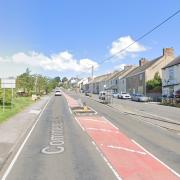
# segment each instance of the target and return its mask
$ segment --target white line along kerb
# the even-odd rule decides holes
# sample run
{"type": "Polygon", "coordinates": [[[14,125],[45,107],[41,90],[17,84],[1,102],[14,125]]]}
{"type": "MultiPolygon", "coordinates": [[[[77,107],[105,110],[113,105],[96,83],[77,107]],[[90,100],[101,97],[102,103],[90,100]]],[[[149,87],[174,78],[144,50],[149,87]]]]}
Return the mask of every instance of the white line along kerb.
{"type": "Polygon", "coordinates": [[[30,136],[36,125],[41,117],[41,116],[46,108],[51,99],[51,97],[45,105],[37,119],[32,127],[30,131],[21,145],[19,149],[11,162],[4,174],[1,180],[6,180],[7,177],[16,161],[21,152],[23,148],[30,136]]]}

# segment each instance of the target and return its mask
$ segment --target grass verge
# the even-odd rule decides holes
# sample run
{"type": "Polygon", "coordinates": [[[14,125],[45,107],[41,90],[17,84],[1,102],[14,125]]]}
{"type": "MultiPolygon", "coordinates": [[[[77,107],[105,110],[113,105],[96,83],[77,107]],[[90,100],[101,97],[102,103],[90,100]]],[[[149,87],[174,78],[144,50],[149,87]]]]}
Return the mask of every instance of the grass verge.
{"type": "Polygon", "coordinates": [[[4,122],[6,120],[16,114],[21,111],[26,107],[32,104],[34,102],[31,99],[31,97],[18,97],[14,99],[13,105],[13,109],[12,110],[10,106],[8,106],[5,108],[5,112],[4,113],[1,105],[0,109],[0,123],[4,122]]]}

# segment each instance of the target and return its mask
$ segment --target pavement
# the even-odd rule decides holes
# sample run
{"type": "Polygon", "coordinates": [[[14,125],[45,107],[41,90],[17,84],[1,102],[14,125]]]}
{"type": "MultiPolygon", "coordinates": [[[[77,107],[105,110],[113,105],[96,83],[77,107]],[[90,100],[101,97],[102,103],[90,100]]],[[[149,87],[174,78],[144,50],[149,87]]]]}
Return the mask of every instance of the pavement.
{"type": "Polygon", "coordinates": [[[3,166],[16,148],[21,141],[22,141],[28,130],[32,125],[38,116],[41,111],[41,110],[49,98],[49,96],[45,96],[32,105],[26,108],[26,109],[12,117],[7,121],[3,122],[5,123],[0,124],[0,170],[1,170],[3,166]]]}

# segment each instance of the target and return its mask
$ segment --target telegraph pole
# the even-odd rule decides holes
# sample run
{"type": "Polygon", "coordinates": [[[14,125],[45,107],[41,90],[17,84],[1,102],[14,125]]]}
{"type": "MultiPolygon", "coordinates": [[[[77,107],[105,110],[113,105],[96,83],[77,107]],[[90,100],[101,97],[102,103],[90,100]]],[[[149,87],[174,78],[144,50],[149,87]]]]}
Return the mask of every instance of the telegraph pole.
{"type": "Polygon", "coordinates": [[[94,66],[92,64],[92,78],[93,80],[94,72],[94,66]]]}

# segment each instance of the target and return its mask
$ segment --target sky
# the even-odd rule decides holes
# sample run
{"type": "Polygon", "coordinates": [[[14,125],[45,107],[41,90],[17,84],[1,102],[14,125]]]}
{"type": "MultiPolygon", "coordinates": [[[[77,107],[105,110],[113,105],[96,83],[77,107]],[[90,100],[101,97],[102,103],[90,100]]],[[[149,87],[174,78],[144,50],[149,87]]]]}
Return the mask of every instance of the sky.
{"type": "Polygon", "coordinates": [[[37,73],[52,77],[56,76],[79,77],[86,77],[91,76],[91,67],[94,66],[94,75],[99,75],[121,69],[126,65],[133,64],[138,64],[139,59],[144,57],[150,60],[162,55],[162,49],[168,47],[173,47],[176,55],[180,55],[180,13],[158,29],[120,54],[116,55],[118,51],[130,44],[136,39],[164,20],[175,12],[180,9],[180,0],[150,0],[152,1],[138,0],[135,1],[129,0],[124,1],[120,0],[75,0],[0,0],[0,78],[4,77],[15,76],[24,72],[27,67],[31,69],[31,73],[37,73]],[[101,62],[114,54],[116,56],[108,61],[106,61],[102,64],[101,62]]]}

